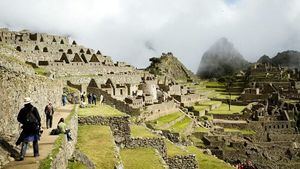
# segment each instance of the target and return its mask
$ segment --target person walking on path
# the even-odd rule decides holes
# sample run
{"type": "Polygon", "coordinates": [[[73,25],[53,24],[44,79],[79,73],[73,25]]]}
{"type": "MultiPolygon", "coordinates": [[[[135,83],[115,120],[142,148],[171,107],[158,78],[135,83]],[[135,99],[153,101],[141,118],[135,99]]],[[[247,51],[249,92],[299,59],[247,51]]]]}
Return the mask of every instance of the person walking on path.
{"type": "Polygon", "coordinates": [[[53,106],[51,102],[48,102],[50,103],[46,106],[44,111],[46,116],[46,125],[47,129],[50,128],[52,128],[52,122],[53,118],[54,110],[53,106]]]}
{"type": "Polygon", "coordinates": [[[65,93],[63,93],[62,98],[62,105],[65,106],[67,102],[67,94],[65,93]]]}
{"type": "Polygon", "coordinates": [[[99,100],[100,106],[102,104],[103,100],[103,95],[100,95],[100,102],[99,100]]]}
{"type": "Polygon", "coordinates": [[[81,93],[80,100],[84,102],[85,102],[85,92],[81,93]]]}
{"type": "Polygon", "coordinates": [[[92,104],[95,104],[96,105],[97,98],[96,94],[92,94],[92,104]]]}
{"type": "Polygon", "coordinates": [[[22,142],[21,150],[20,155],[20,159],[18,160],[24,160],[27,148],[29,142],[33,142],[33,145],[34,157],[38,157],[39,155],[38,141],[40,137],[40,133],[41,121],[39,113],[36,107],[35,107],[31,104],[32,100],[28,97],[27,96],[24,100],[24,106],[20,111],[18,115],[17,119],[22,125],[22,129],[23,129],[18,140],[16,144],[18,145],[22,142]]]}
{"type": "Polygon", "coordinates": [[[88,104],[92,104],[92,101],[93,97],[92,93],[89,93],[87,97],[88,99],[88,104]]]}

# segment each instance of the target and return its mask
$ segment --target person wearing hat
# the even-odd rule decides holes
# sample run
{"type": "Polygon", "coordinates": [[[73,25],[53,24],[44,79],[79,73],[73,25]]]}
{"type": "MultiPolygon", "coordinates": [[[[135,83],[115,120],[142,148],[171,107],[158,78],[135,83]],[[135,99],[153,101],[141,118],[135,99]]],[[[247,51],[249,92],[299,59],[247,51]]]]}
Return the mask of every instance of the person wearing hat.
{"type": "Polygon", "coordinates": [[[51,102],[48,102],[50,103],[46,106],[44,111],[46,115],[46,125],[47,129],[50,128],[52,128],[52,123],[54,111],[54,109],[51,102]]]}
{"type": "Polygon", "coordinates": [[[22,125],[22,131],[18,140],[16,144],[18,145],[22,142],[21,150],[20,155],[20,160],[23,160],[25,156],[27,148],[29,142],[33,142],[33,145],[34,157],[38,157],[39,155],[38,141],[40,136],[40,132],[41,120],[39,113],[36,107],[35,107],[31,104],[32,100],[28,97],[27,96],[24,100],[24,106],[20,111],[18,115],[17,119],[22,125]]]}

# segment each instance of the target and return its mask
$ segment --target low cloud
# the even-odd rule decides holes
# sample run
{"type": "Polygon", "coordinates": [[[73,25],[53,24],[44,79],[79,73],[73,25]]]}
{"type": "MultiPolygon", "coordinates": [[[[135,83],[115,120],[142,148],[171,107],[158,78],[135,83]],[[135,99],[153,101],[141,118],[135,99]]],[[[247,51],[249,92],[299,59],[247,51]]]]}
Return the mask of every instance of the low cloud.
{"type": "Polygon", "coordinates": [[[206,0],[191,0],[187,1],[177,0],[104,0],[0,0],[0,26],[16,30],[27,29],[39,32],[47,32],[55,34],[69,35],[83,45],[101,50],[103,54],[112,56],[114,60],[125,61],[137,67],[144,67],[148,65],[150,57],[157,56],[161,53],[170,51],[180,59],[184,64],[195,72],[197,69],[203,54],[219,37],[227,37],[247,60],[254,61],[264,54],[274,56],[277,52],[291,49],[300,51],[300,2],[296,0],[283,1],[279,0],[206,0]]]}

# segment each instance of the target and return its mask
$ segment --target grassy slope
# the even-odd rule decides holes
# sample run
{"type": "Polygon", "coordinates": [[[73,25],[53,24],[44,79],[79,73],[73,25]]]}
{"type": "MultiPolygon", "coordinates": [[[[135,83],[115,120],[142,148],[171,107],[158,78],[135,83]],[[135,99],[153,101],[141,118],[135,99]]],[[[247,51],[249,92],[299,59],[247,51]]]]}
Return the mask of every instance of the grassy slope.
{"type": "Polygon", "coordinates": [[[85,125],[78,127],[78,138],[77,147],[84,153],[96,164],[97,168],[109,169],[114,168],[115,161],[116,161],[114,153],[114,148],[113,137],[111,133],[110,128],[107,126],[85,125]]]}
{"type": "Polygon", "coordinates": [[[84,108],[80,108],[78,112],[78,115],[81,116],[106,116],[104,117],[111,116],[120,116],[127,115],[108,105],[104,104],[100,105],[100,104],[96,105],[90,105],[91,107],[84,108]]]}
{"type": "Polygon", "coordinates": [[[132,125],[130,126],[131,130],[131,136],[137,138],[137,137],[148,138],[154,138],[158,137],[158,136],[152,133],[146,128],[144,126],[138,125],[132,125]]]}
{"type": "Polygon", "coordinates": [[[165,116],[163,116],[153,121],[152,120],[152,124],[154,124],[154,127],[159,129],[160,128],[164,125],[170,122],[175,120],[184,114],[180,112],[174,112],[176,113],[172,113],[165,116]]]}
{"type": "Polygon", "coordinates": [[[123,164],[125,169],[162,169],[164,168],[160,161],[159,157],[156,154],[154,149],[152,148],[137,148],[133,149],[122,149],[120,152],[123,164]]]}
{"type": "Polygon", "coordinates": [[[184,131],[192,121],[189,117],[183,117],[185,118],[180,121],[176,123],[169,128],[169,130],[180,133],[184,131]]]}
{"type": "Polygon", "coordinates": [[[216,157],[204,154],[197,148],[193,146],[188,146],[190,147],[187,147],[189,153],[191,153],[196,155],[196,159],[198,162],[199,168],[204,169],[234,169],[234,168],[224,162],[225,161],[220,160],[217,158],[216,157]]]}
{"type": "Polygon", "coordinates": [[[229,112],[229,108],[228,104],[222,104],[220,107],[209,112],[209,114],[230,114],[237,113],[241,113],[241,111],[246,107],[244,106],[231,105],[231,109],[229,112]]]}

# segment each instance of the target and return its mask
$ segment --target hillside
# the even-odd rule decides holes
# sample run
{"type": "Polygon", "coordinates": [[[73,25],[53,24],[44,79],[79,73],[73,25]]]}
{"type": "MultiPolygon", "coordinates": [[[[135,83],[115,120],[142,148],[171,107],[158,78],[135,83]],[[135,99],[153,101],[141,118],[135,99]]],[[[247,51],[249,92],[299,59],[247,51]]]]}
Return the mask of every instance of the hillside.
{"type": "Polygon", "coordinates": [[[265,64],[266,63],[270,64],[274,66],[282,66],[292,68],[300,68],[300,52],[291,50],[287,50],[289,51],[285,51],[277,53],[277,55],[272,58],[266,55],[264,55],[260,58],[259,58],[257,62],[265,64]]]}
{"type": "Polygon", "coordinates": [[[151,65],[145,69],[147,70],[151,73],[157,75],[166,76],[172,79],[185,81],[189,80],[193,80],[197,77],[189,70],[170,52],[166,54],[164,52],[160,58],[158,58],[154,57],[149,59],[151,61],[151,65]]]}
{"type": "Polygon", "coordinates": [[[234,45],[225,38],[221,38],[215,43],[203,54],[197,73],[197,75],[201,77],[202,78],[216,78],[227,75],[231,75],[235,73],[237,71],[246,68],[249,63],[245,60],[241,54],[234,48],[234,45]]]}

